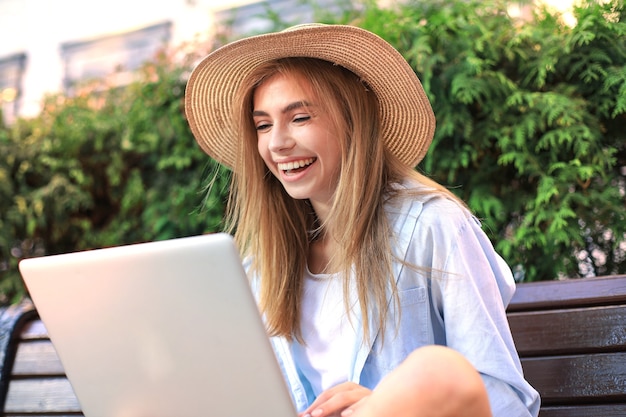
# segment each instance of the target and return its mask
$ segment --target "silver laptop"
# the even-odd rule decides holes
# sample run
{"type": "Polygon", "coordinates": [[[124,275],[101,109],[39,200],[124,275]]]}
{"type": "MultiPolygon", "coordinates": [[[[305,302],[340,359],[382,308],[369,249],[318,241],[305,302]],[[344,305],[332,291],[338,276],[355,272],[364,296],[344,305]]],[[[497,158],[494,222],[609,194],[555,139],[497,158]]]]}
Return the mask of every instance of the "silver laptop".
{"type": "Polygon", "coordinates": [[[293,417],[297,415],[268,338],[232,238],[225,234],[206,235],[22,260],[19,267],[33,301],[55,347],[86,417],[293,417]]]}

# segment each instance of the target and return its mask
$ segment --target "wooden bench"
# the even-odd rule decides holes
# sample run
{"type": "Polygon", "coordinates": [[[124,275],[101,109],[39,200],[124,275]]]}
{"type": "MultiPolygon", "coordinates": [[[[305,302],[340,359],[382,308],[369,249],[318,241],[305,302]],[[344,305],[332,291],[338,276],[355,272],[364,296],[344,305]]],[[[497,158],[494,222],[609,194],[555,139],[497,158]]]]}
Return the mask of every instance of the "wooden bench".
{"type": "Polygon", "coordinates": [[[0,379],[0,402],[3,406],[1,415],[13,417],[22,416],[82,416],[81,408],[70,384],[67,379],[62,365],[43,325],[30,301],[26,299],[22,303],[4,309],[0,314],[0,379]]]}
{"type": "Polygon", "coordinates": [[[540,393],[542,400],[540,417],[603,417],[626,416],[626,275],[606,277],[520,284],[508,309],[509,322],[526,378],[540,393]]]}
{"type": "MultiPolygon", "coordinates": [[[[603,417],[626,416],[626,275],[608,277],[520,284],[508,310],[508,317],[526,377],[542,396],[541,417],[603,417]]],[[[81,409],[44,327],[30,302],[26,300],[20,304],[0,310],[0,401],[3,416],[82,416],[81,409]]]]}

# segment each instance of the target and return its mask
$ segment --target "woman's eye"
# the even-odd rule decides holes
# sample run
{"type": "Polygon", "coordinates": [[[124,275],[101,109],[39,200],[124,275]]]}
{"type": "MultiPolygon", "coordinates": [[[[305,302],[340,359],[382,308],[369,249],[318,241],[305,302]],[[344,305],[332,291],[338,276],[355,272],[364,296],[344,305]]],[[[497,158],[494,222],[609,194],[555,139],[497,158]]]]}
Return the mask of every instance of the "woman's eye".
{"type": "Polygon", "coordinates": [[[256,125],[256,130],[259,131],[263,131],[269,129],[270,126],[271,128],[271,124],[267,123],[260,123],[256,125]]]}
{"type": "Polygon", "coordinates": [[[311,116],[307,115],[305,116],[299,116],[294,118],[294,122],[296,123],[300,123],[305,122],[311,119],[311,116]]]}

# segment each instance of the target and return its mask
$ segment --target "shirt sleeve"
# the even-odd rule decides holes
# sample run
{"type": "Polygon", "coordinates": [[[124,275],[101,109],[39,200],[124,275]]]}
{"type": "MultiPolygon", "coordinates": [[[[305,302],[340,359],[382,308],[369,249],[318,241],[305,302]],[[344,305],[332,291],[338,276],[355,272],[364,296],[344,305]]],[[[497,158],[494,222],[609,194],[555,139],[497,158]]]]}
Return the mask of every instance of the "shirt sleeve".
{"type": "Polygon", "coordinates": [[[436,223],[439,233],[433,233],[434,245],[439,246],[436,264],[443,262],[433,268],[432,287],[435,310],[443,324],[445,337],[445,344],[464,355],[480,373],[487,388],[494,417],[537,416],[539,409],[539,395],[525,379],[507,320],[505,309],[514,292],[515,286],[510,268],[496,252],[488,238],[475,218],[459,209],[458,213],[436,223]],[[440,240],[436,235],[443,236],[440,240]]]}

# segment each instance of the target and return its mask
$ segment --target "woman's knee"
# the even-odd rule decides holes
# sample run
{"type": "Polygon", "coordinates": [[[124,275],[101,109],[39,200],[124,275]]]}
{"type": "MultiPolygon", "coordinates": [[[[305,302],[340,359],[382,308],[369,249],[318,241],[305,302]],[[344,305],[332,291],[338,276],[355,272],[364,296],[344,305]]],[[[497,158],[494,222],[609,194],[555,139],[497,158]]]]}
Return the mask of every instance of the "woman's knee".
{"type": "Polygon", "coordinates": [[[409,387],[424,400],[441,411],[442,416],[449,415],[462,416],[460,415],[485,416],[490,415],[488,396],[480,374],[476,370],[461,354],[447,347],[434,345],[421,348],[411,353],[398,369],[399,375],[409,387]]]}

